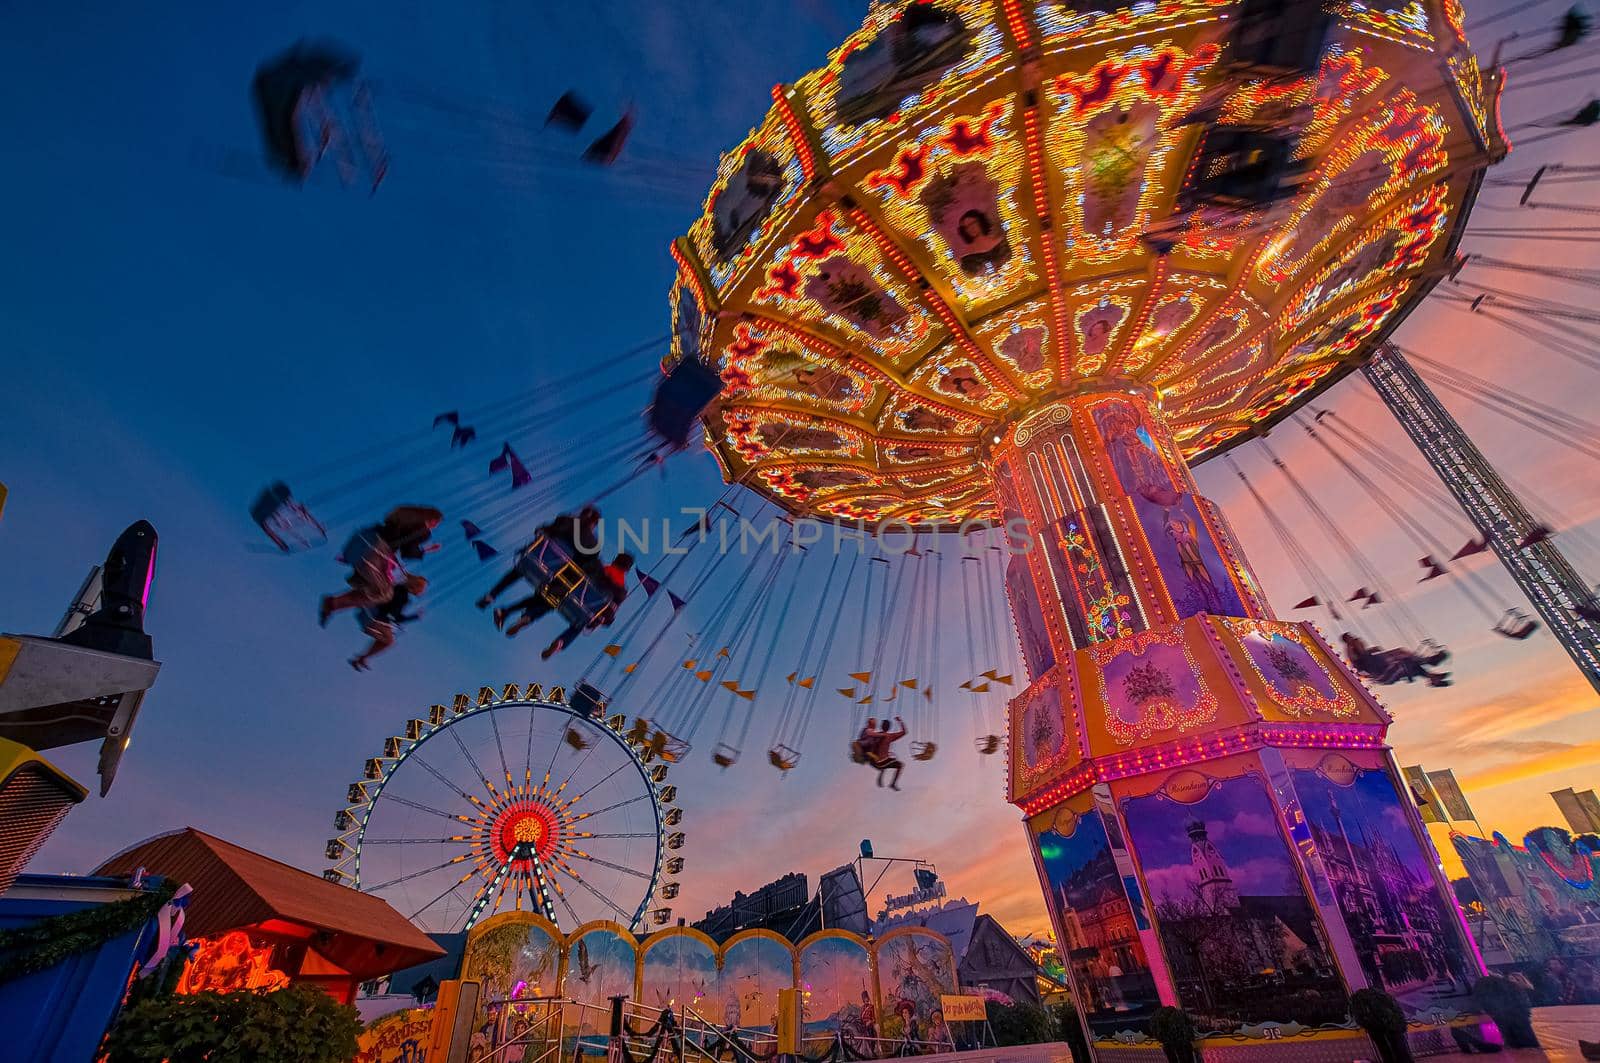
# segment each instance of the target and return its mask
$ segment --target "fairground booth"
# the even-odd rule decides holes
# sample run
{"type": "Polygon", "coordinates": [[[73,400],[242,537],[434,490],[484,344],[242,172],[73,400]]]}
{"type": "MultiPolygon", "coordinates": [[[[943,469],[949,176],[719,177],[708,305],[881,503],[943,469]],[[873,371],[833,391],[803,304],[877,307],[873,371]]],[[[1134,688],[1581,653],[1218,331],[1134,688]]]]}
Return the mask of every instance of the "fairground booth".
{"type": "Polygon", "coordinates": [[[127,875],[141,868],[194,888],[185,923],[186,936],[199,948],[179,984],[179,992],[223,991],[278,988],[293,983],[314,983],[343,1003],[351,1003],[360,984],[441,955],[443,951],[383,899],[355,891],[188,827],[149,839],[114,856],[97,869],[96,875],[127,875]]]}

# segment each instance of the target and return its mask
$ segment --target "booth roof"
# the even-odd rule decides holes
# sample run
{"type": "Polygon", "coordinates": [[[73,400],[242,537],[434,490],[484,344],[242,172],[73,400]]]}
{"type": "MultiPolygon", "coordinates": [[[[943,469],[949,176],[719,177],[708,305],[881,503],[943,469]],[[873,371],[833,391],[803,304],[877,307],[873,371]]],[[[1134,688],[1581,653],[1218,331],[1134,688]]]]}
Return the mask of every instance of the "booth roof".
{"type": "Polygon", "coordinates": [[[189,827],[148,839],[111,857],[93,873],[100,875],[128,875],[140,868],[194,887],[184,929],[190,938],[213,937],[231,930],[262,927],[294,938],[296,928],[303,928],[316,951],[362,981],[439,957],[444,950],[381,898],[343,886],[189,827]]]}

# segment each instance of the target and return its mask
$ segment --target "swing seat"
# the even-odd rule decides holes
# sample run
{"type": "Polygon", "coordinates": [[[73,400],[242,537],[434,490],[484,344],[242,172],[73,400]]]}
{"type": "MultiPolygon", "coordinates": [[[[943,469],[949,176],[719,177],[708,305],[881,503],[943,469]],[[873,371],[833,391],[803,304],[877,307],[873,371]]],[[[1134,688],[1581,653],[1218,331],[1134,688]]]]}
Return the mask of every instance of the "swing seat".
{"type": "Polygon", "coordinates": [[[850,759],[853,763],[860,764],[865,764],[869,763],[869,759],[859,739],[850,743],[850,759]]]}
{"type": "Polygon", "coordinates": [[[295,501],[289,488],[283,481],[276,481],[263,489],[251,503],[250,516],[278,549],[286,554],[321,546],[327,542],[326,529],[310,512],[304,504],[295,501]]]}
{"type": "Polygon", "coordinates": [[[612,593],[590,577],[573,548],[547,535],[540,535],[519,555],[515,566],[518,573],[540,593],[553,609],[569,622],[589,627],[604,610],[613,605],[612,593]]]}
{"type": "Polygon", "coordinates": [[[1431,638],[1422,640],[1414,652],[1414,656],[1424,664],[1431,667],[1439,664],[1450,657],[1448,649],[1431,638]]]}
{"type": "Polygon", "coordinates": [[[589,744],[581,733],[574,728],[569,728],[565,733],[564,737],[567,744],[576,750],[581,751],[589,748],[589,744]]]}
{"type": "Polygon", "coordinates": [[[738,761],[740,752],[736,747],[720,742],[714,747],[712,758],[714,763],[723,768],[729,767],[738,761]]]}
{"type": "Polygon", "coordinates": [[[675,737],[663,730],[657,730],[650,740],[650,751],[656,756],[668,763],[676,763],[682,760],[689,751],[691,747],[689,742],[675,737]]]}
{"type": "Polygon", "coordinates": [[[990,734],[982,736],[975,740],[975,747],[980,754],[988,755],[998,752],[1001,740],[1000,735],[990,734]]]}
{"type": "Polygon", "coordinates": [[[800,756],[799,752],[785,745],[780,744],[770,749],[768,754],[770,763],[781,771],[786,772],[794,768],[800,756]]]}
{"type": "Polygon", "coordinates": [[[1510,608],[1494,626],[1492,630],[1497,634],[1510,639],[1521,640],[1528,638],[1538,629],[1539,624],[1520,610],[1510,608]]]}
{"type": "Polygon", "coordinates": [[[934,758],[937,751],[937,744],[933,742],[923,742],[921,743],[913,743],[913,759],[919,761],[928,761],[934,758]]]}

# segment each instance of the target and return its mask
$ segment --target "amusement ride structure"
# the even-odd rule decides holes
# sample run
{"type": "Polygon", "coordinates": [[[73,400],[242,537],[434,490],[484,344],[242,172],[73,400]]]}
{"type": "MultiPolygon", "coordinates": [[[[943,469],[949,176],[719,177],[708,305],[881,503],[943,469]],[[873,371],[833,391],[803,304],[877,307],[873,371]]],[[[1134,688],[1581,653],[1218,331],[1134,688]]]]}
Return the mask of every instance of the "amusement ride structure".
{"type": "MultiPolygon", "coordinates": [[[[1005,580],[1030,682],[1009,704],[1010,799],[1022,809],[1083,1015],[1102,1035],[1158,1001],[1213,1019],[1231,1010],[1208,977],[1242,963],[1235,1017],[1316,1025],[1342,1013],[1343,994],[1368,986],[1459,994],[1481,967],[1384,738],[1391,718],[1312,625],[1276,619],[1222,513],[1198,493],[1188,467],[1264,431],[1356,367],[1365,370],[1592,682],[1596,677],[1592,598],[1385,337],[1446,273],[1485,168],[1508,150],[1496,120],[1499,73],[1481,73],[1455,0],[1347,5],[1168,2],[1095,6],[1045,0],[942,0],[878,5],[821,69],[773,92],[773,108],[745,142],[724,156],[704,214],[676,245],[675,356],[719,366],[725,387],[706,414],[707,441],[726,474],[798,516],[936,530],[1006,524],[1014,547],[1005,580]],[[1356,893],[1356,851],[1382,833],[1388,905],[1411,911],[1410,960],[1386,967],[1356,893]],[[1225,958],[1190,928],[1234,924],[1252,944],[1225,958]],[[1229,849],[1282,870],[1270,890],[1229,868],[1229,849]],[[1246,808],[1263,813],[1252,848],[1222,839],[1246,808]],[[1298,978],[1303,1003],[1261,1013],[1262,1001],[1298,978]],[[1375,817],[1352,842],[1357,804],[1375,817]],[[1122,929],[1112,958],[1107,920],[1122,929]]],[[[1369,649],[1346,635],[1345,654],[1360,662],[1369,649]]]]}
{"type": "Polygon", "coordinates": [[[667,921],[666,909],[651,910],[652,901],[674,898],[683,859],[674,852],[684,844],[676,784],[665,781],[674,756],[643,727],[628,728],[624,717],[604,718],[605,705],[580,686],[569,703],[564,690],[510,684],[498,691],[488,687],[429,709],[427,719],[410,719],[366,765],[335,817],[336,836],[328,841],[325,877],[383,897],[425,928],[441,931],[463,930],[500,911],[531,911],[569,929],[593,920],[610,920],[631,930],[667,921]]]}

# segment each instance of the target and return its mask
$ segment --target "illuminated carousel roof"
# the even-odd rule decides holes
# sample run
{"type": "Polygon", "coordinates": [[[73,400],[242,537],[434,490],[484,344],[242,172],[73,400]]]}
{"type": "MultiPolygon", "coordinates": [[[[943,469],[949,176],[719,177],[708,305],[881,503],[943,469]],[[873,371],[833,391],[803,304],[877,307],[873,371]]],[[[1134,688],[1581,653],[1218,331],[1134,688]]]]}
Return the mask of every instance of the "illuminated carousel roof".
{"type": "Polygon", "coordinates": [[[1343,4],[1317,76],[1288,82],[1240,81],[1222,104],[1225,122],[1301,122],[1298,154],[1311,168],[1300,195],[1266,211],[1172,228],[1171,217],[1205,123],[1194,120],[1233,5],[1212,0],[1153,0],[1103,14],[1057,0],[935,0],[879,5],[820,69],[773,91],[774,107],[744,142],[723,157],[703,215],[675,245],[674,358],[696,350],[720,368],[726,389],[706,417],[708,443],[726,473],[797,513],[942,525],[995,517],[982,448],[997,426],[1090,378],[1122,378],[1154,386],[1180,443],[1196,461],[1285,413],[1355,366],[1443,272],[1484,165],[1503,148],[1456,2],[1343,4]],[[1145,236],[1168,231],[1170,251],[1145,236]]]}

